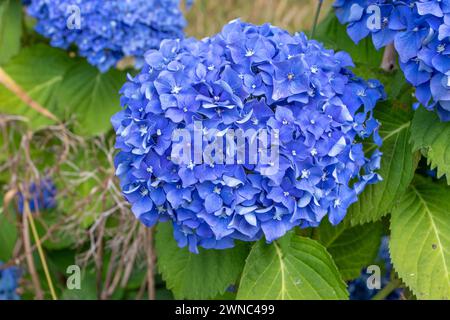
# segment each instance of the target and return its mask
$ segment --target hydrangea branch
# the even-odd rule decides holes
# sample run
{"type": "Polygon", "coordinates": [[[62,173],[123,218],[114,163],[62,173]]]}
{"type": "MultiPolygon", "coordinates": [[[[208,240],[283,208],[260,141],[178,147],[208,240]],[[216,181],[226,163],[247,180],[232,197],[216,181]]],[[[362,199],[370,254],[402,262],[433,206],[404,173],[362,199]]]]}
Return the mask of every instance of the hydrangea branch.
{"type": "Polygon", "coordinates": [[[397,55],[394,44],[389,44],[384,50],[384,52],[381,65],[381,69],[382,69],[387,72],[390,72],[394,70],[396,65],[397,55]]]}

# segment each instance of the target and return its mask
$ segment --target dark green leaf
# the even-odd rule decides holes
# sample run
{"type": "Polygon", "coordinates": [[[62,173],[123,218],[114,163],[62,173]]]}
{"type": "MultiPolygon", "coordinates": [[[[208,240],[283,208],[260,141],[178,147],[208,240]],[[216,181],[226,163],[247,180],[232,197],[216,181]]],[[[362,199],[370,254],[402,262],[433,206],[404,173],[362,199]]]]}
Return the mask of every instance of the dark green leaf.
{"type": "Polygon", "coordinates": [[[316,33],[315,39],[322,41],[327,48],[332,48],[336,50],[343,50],[349,53],[355,63],[367,65],[375,67],[379,67],[382,59],[382,51],[377,51],[371,41],[370,37],[363,39],[359,44],[355,44],[347,34],[345,26],[339,23],[338,19],[337,19],[333,10],[328,15],[318,26],[316,33]]]}
{"type": "Polygon", "coordinates": [[[383,230],[383,226],[381,222],[369,223],[352,227],[347,219],[337,226],[332,226],[328,221],[324,219],[317,231],[319,241],[325,246],[332,256],[342,276],[346,280],[356,279],[360,274],[363,267],[367,266],[375,260],[379,248],[383,230]]]}
{"type": "MultiPolygon", "coordinates": [[[[348,214],[353,224],[360,224],[379,220],[390,211],[395,203],[406,190],[412,180],[419,158],[419,154],[413,152],[411,144],[409,143],[412,112],[403,111],[402,109],[393,107],[388,103],[384,103],[377,106],[375,110],[375,118],[381,122],[380,134],[383,139],[383,144],[380,150],[383,154],[379,173],[384,180],[376,184],[367,186],[359,197],[359,200],[350,207],[348,214]]],[[[378,147],[374,144],[369,144],[366,149],[366,154],[369,154],[378,147]]]]}
{"type": "Polygon", "coordinates": [[[168,222],[158,225],[156,236],[156,246],[158,261],[158,267],[169,289],[173,292],[176,299],[202,299],[213,298],[218,295],[224,293],[229,286],[236,283],[242,271],[248,252],[248,248],[246,244],[236,242],[236,248],[224,250],[200,250],[199,254],[190,253],[187,248],[179,248],[173,237],[172,227],[168,222]]]}

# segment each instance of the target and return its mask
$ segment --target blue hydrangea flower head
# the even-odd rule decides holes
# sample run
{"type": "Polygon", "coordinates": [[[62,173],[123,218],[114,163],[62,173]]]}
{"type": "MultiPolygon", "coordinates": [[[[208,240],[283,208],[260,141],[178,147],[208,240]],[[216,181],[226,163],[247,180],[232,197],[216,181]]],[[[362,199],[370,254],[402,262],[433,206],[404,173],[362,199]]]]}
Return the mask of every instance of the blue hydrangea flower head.
{"type": "MultiPolygon", "coordinates": [[[[337,0],[334,4],[337,16],[341,23],[346,24],[349,36],[357,43],[362,39],[370,35],[374,44],[377,49],[393,43],[400,57],[400,66],[404,73],[406,78],[416,89],[416,98],[426,109],[436,111],[440,117],[442,121],[450,121],[450,0],[407,0],[401,1],[379,0],[337,0]]],[[[419,104],[414,105],[416,109],[419,104]]]]}
{"type": "MultiPolygon", "coordinates": [[[[28,200],[28,204],[31,213],[34,213],[40,211],[52,209],[56,207],[56,200],[55,200],[57,192],[56,186],[50,178],[46,178],[41,180],[37,183],[30,184],[28,192],[30,199],[28,200]]],[[[18,196],[18,210],[22,215],[24,211],[24,196],[21,192],[18,196]]]]}
{"type": "Polygon", "coordinates": [[[381,154],[378,150],[369,155],[364,154],[361,141],[371,138],[379,145],[378,121],[373,118],[373,110],[377,102],[385,96],[381,83],[375,80],[364,81],[351,73],[352,60],[348,54],[325,49],[321,44],[301,34],[291,35],[286,31],[269,24],[259,26],[235,20],[226,25],[219,34],[204,39],[164,40],[158,50],[149,51],[145,56],[146,63],[139,74],[128,79],[121,91],[122,110],[112,117],[112,121],[117,137],[116,146],[120,151],[115,160],[116,171],[125,197],[131,204],[134,215],[149,227],[160,221],[172,221],[174,228],[174,235],[180,246],[187,246],[195,253],[199,247],[221,249],[232,247],[235,240],[255,241],[263,237],[269,242],[277,239],[296,226],[304,227],[317,226],[325,216],[335,225],[345,217],[347,210],[367,184],[375,183],[381,179],[376,172],[379,167],[381,154]],[[267,161],[251,161],[263,158],[266,148],[271,151],[267,161]],[[186,149],[178,154],[179,140],[184,140],[186,149]],[[189,155],[190,161],[179,161],[179,154],[189,155]],[[245,133],[243,143],[238,143],[240,133],[245,133]],[[267,139],[261,138],[260,133],[265,133],[267,139]]]}
{"type": "MultiPolygon", "coordinates": [[[[367,282],[372,274],[365,271],[367,270],[362,270],[361,275],[357,279],[353,280],[348,283],[348,288],[350,295],[350,300],[370,300],[383,288],[391,281],[393,271],[392,264],[389,251],[389,236],[383,236],[381,244],[379,250],[378,255],[375,262],[380,268],[382,272],[381,282],[380,285],[381,289],[369,289],[367,282]]],[[[386,298],[386,300],[398,300],[402,297],[403,289],[401,288],[397,288],[390,293],[386,298]]]]}
{"type": "Polygon", "coordinates": [[[137,58],[137,67],[142,61],[142,57],[147,50],[157,48],[163,39],[173,39],[183,37],[183,32],[186,22],[180,9],[180,0],[43,0],[28,0],[29,5],[27,9],[29,15],[37,19],[36,31],[50,39],[51,46],[66,49],[73,45],[77,46],[81,56],[87,58],[88,62],[97,67],[103,72],[116,65],[119,60],[126,56],[132,56],[137,58]]]}
{"type": "Polygon", "coordinates": [[[5,269],[1,269],[3,264],[0,260],[0,300],[19,300],[20,298],[16,291],[18,287],[18,283],[20,276],[19,270],[15,267],[9,267],[5,269]]]}

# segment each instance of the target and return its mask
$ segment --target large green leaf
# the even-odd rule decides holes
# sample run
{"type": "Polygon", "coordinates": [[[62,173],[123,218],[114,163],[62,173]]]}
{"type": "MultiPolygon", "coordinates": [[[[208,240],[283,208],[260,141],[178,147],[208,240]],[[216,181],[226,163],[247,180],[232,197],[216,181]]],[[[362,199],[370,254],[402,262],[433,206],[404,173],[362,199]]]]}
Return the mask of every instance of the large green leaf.
{"type": "Polygon", "coordinates": [[[232,249],[222,250],[200,250],[199,254],[189,252],[187,248],[179,248],[173,236],[172,227],[168,222],[158,225],[156,236],[156,246],[158,261],[158,267],[169,289],[173,291],[175,298],[180,299],[184,298],[191,299],[202,299],[213,298],[219,294],[223,294],[229,286],[236,283],[242,271],[248,252],[248,247],[242,243],[237,243],[236,247],[232,249]]]}
{"type": "MultiPolygon", "coordinates": [[[[360,224],[379,220],[390,211],[395,203],[406,190],[412,180],[419,158],[419,154],[413,152],[412,147],[409,141],[410,137],[410,130],[412,113],[408,112],[396,107],[393,107],[388,103],[378,105],[375,111],[375,118],[381,122],[380,134],[383,139],[383,144],[380,149],[383,154],[379,173],[384,180],[376,184],[367,186],[360,196],[358,201],[351,206],[348,213],[353,224],[360,224]]],[[[377,146],[373,144],[367,146],[366,150],[366,154],[370,154],[377,146]]]]}
{"type": "Polygon", "coordinates": [[[432,169],[437,168],[437,173],[438,177],[446,176],[448,184],[450,184],[450,122],[441,122],[437,114],[436,113],[427,111],[423,108],[419,108],[415,113],[412,124],[411,133],[411,141],[415,150],[424,149],[428,161],[432,168],[432,169]]]}
{"type": "Polygon", "coordinates": [[[417,177],[391,214],[391,234],[390,247],[391,257],[395,268],[401,278],[413,291],[418,299],[450,299],[450,187],[433,182],[429,179],[417,177]]]}
{"type": "MultiPolygon", "coordinates": [[[[57,91],[66,71],[72,66],[73,62],[64,51],[43,45],[37,45],[22,50],[17,56],[10,60],[10,62],[4,66],[4,69],[15,82],[25,90],[28,95],[46,109],[54,114],[58,115],[56,96],[57,91]]],[[[28,119],[32,128],[37,129],[54,122],[25,104],[15,95],[0,84],[0,112],[4,113],[20,115],[28,119]]]]}
{"type": "Polygon", "coordinates": [[[106,73],[102,73],[96,68],[79,59],[77,64],[67,71],[58,94],[58,102],[62,110],[66,112],[64,118],[76,117],[76,131],[82,134],[94,135],[106,132],[111,128],[110,119],[112,115],[120,109],[119,91],[121,86],[125,81],[126,75],[116,70],[112,70],[106,73]]]}
{"type": "Polygon", "coordinates": [[[20,0],[2,0],[0,3],[0,65],[4,64],[13,56],[19,52],[21,43],[22,27],[22,6],[20,0]]]}
{"type": "Polygon", "coordinates": [[[342,276],[346,280],[355,279],[360,275],[362,268],[370,264],[375,260],[379,248],[383,230],[383,226],[381,222],[369,223],[352,227],[347,218],[337,226],[333,226],[325,219],[316,231],[318,236],[318,240],[324,245],[332,256],[342,276]]]}
{"type": "Polygon", "coordinates": [[[256,243],[247,259],[237,296],[237,299],[347,299],[348,295],[345,284],[342,280],[338,270],[330,255],[322,245],[314,240],[290,234],[279,241],[267,244],[262,240],[256,243]]]}
{"type": "Polygon", "coordinates": [[[0,261],[7,261],[12,258],[13,251],[18,237],[17,230],[12,217],[8,215],[8,218],[0,207],[0,261]]]}

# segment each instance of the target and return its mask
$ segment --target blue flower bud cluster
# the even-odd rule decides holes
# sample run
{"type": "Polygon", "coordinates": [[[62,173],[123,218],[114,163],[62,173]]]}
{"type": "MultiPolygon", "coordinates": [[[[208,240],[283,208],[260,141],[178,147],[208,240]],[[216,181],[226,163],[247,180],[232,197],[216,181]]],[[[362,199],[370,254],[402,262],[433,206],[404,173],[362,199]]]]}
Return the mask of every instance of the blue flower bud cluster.
{"type": "Polygon", "coordinates": [[[378,134],[379,122],[372,116],[375,105],[385,95],[381,84],[375,80],[365,81],[355,76],[349,69],[353,64],[349,54],[325,49],[321,44],[301,34],[292,35],[286,31],[269,24],[258,26],[236,20],[226,25],[219,34],[202,40],[191,39],[163,41],[159,50],[149,51],[145,56],[146,63],[139,74],[128,79],[121,91],[122,110],[112,117],[112,121],[117,137],[116,146],[120,151],[115,160],[116,171],[124,195],[131,204],[134,215],[149,227],[160,221],[173,221],[175,239],[181,247],[188,246],[191,251],[198,252],[198,247],[221,249],[233,247],[234,240],[255,241],[263,237],[269,242],[277,239],[296,226],[304,227],[317,226],[326,215],[334,226],[345,217],[347,210],[367,184],[377,183],[381,178],[375,171],[379,168],[381,155],[376,146],[382,143],[378,134]],[[173,133],[183,129],[193,133],[199,120],[202,125],[201,150],[205,156],[207,150],[202,141],[211,131],[221,136],[230,130],[258,131],[265,130],[278,141],[279,155],[277,171],[269,172],[274,163],[227,162],[209,161],[176,163],[172,157],[174,148],[173,133]],[[362,140],[373,138],[372,154],[365,156],[362,140]]]}
{"type": "MultiPolygon", "coordinates": [[[[404,0],[400,1],[386,0],[337,0],[334,4],[337,16],[341,23],[346,24],[349,36],[357,43],[362,39],[370,35],[374,44],[377,49],[393,43],[399,55],[400,66],[404,73],[406,78],[416,89],[415,97],[427,110],[435,110],[442,121],[450,121],[450,0],[404,0]]],[[[419,103],[413,106],[418,107],[419,103]]]]}
{"type": "MultiPolygon", "coordinates": [[[[31,183],[29,187],[28,194],[28,204],[30,212],[33,213],[40,211],[52,209],[56,207],[56,199],[57,190],[55,185],[50,178],[46,178],[41,180],[37,183],[31,183]]],[[[25,198],[21,192],[18,196],[18,209],[20,214],[23,214],[24,210],[25,198]]]]}
{"type": "Polygon", "coordinates": [[[18,287],[18,283],[20,276],[19,270],[15,267],[9,267],[5,269],[1,269],[3,264],[0,260],[0,300],[19,300],[20,298],[16,291],[18,287]]]}
{"type": "Polygon", "coordinates": [[[60,48],[67,49],[73,45],[77,46],[81,56],[87,58],[88,62],[98,67],[100,71],[105,72],[126,56],[132,56],[137,58],[137,68],[142,61],[142,57],[147,50],[157,48],[163,39],[173,39],[183,37],[183,32],[186,22],[180,9],[180,0],[50,0],[29,0],[29,5],[27,9],[29,15],[37,19],[36,31],[50,39],[51,45],[60,48]]]}

